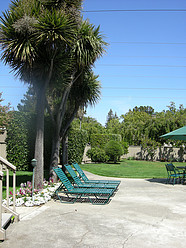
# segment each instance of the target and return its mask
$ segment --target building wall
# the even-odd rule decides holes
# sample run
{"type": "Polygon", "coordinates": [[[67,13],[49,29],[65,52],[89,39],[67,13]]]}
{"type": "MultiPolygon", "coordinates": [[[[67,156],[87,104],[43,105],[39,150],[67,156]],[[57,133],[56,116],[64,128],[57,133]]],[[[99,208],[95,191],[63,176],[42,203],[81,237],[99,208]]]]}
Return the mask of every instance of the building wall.
{"type": "MultiPolygon", "coordinates": [[[[186,155],[182,149],[178,148],[174,148],[170,146],[163,146],[159,148],[157,148],[154,158],[154,161],[161,161],[162,159],[169,160],[175,160],[186,161],[186,155]]],[[[141,146],[129,146],[128,153],[128,154],[123,155],[122,158],[129,158],[142,159],[146,160],[147,157],[148,159],[147,153],[144,153],[141,148],[141,146]]]]}
{"type": "Polygon", "coordinates": [[[6,141],[5,143],[6,137],[6,131],[2,132],[0,132],[0,156],[6,159],[6,141]]]}

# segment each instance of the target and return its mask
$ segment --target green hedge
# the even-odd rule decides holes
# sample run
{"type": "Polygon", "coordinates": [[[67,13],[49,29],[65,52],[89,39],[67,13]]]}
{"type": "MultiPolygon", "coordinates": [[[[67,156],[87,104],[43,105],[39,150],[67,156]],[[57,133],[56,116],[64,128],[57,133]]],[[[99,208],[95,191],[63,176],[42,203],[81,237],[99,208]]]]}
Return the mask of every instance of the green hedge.
{"type": "Polygon", "coordinates": [[[69,131],[68,140],[68,163],[71,163],[76,161],[77,163],[81,163],[82,161],[85,147],[88,141],[88,136],[87,131],[78,129],[72,129],[69,131]]]}
{"type": "MultiPolygon", "coordinates": [[[[34,150],[36,134],[36,115],[33,113],[23,112],[19,111],[15,111],[8,127],[6,143],[7,143],[7,160],[16,166],[17,170],[21,170],[23,171],[28,170],[32,170],[31,161],[34,157],[34,150]]],[[[45,150],[44,153],[45,169],[49,169],[51,150],[52,133],[51,122],[47,115],[45,118],[45,136],[44,140],[45,144],[44,146],[45,150]]]]}
{"type": "Polygon", "coordinates": [[[13,116],[7,130],[7,137],[6,141],[7,145],[6,149],[7,151],[7,160],[13,164],[15,167],[16,165],[17,170],[28,170],[30,162],[33,157],[35,132],[33,127],[35,118],[34,117],[34,116],[24,112],[15,112],[17,111],[13,112],[13,116]]]}
{"type": "Polygon", "coordinates": [[[98,147],[102,149],[104,149],[106,144],[111,140],[118,141],[116,142],[121,142],[121,135],[117,134],[94,134],[92,135],[91,135],[90,139],[91,147],[93,148],[98,147]]]}

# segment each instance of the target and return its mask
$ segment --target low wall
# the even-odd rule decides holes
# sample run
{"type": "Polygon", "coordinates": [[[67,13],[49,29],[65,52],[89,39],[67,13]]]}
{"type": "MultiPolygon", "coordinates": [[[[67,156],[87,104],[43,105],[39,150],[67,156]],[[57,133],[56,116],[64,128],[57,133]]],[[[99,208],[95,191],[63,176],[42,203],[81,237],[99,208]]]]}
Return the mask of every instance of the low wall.
{"type": "MultiPolygon", "coordinates": [[[[168,161],[172,160],[175,161],[186,161],[186,155],[183,150],[183,149],[178,148],[174,148],[170,146],[163,146],[159,148],[157,148],[153,161],[161,161],[163,160],[168,161]]],[[[122,156],[122,158],[132,158],[146,160],[150,160],[150,158],[147,153],[144,153],[141,147],[142,146],[129,146],[128,150],[128,154],[122,156]]]]}

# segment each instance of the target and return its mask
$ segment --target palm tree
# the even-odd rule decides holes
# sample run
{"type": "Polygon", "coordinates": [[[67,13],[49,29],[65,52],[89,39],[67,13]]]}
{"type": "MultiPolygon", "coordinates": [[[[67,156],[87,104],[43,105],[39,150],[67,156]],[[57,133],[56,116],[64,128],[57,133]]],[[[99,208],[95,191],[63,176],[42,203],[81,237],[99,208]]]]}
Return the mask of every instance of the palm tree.
{"type": "MultiPolygon", "coordinates": [[[[82,78],[82,79],[77,80],[72,86],[69,94],[68,99],[66,104],[65,113],[63,113],[63,119],[61,119],[53,118],[53,114],[51,113],[53,120],[53,132],[52,149],[51,160],[50,171],[52,171],[52,167],[56,166],[58,162],[60,146],[61,142],[63,143],[65,142],[67,133],[72,122],[76,116],[79,109],[85,106],[90,105],[95,105],[100,98],[100,93],[101,95],[100,88],[101,90],[100,82],[97,80],[98,76],[95,76],[91,70],[90,70],[85,73],[85,74],[82,78]]],[[[59,107],[57,107],[57,112],[59,116],[60,114],[59,107]]]]}
{"type": "Polygon", "coordinates": [[[103,40],[102,36],[99,31],[99,26],[97,29],[87,21],[82,21],[77,31],[76,38],[72,47],[70,51],[71,57],[70,63],[71,65],[67,67],[66,66],[67,70],[65,74],[68,77],[64,78],[64,72],[61,78],[59,78],[59,87],[57,90],[57,95],[56,99],[59,99],[55,108],[52,105],[53,113],[48,106],[52,119],[54,132],[53,137],[53,141],[52,158],[51,167],[57,165],[59,154],[59,149],[61,140],[63,139],[66,133],[80,106],[84,105],[90,101],[90,103],[95,102],[98,97],[99,99],[100,92],[95,86],[94,92],[90,90],[91,83],[96,80],[91,71],[91,67],[93,66],[95,61],[105,52],[104,48],[106,44],[103,40]],[[87,92],[84,87],[84,96],[82,90],[86,83],[88,87],[87,92]],[[59,89],[61,86],[61,80],[66,82],[61,89],[59,89]],[[73,101],[68,101],[73,93],[73,101]],[[73,92],[75,88],[75,95],[73,92]]]}
{"type": "MultiPolygon", "coordinates": [[[[0,42],[2,51],[2,60],[11,67],[15,74],[17,76],[26,83],[33,85],[36,91],[37,97],[37,127],[35,149],[35,157],[38,162],[38,164],[35,170],[35,185],[42,184],[43,180],[43,172],[44,168],[43,155],[44,125],[44,116],[46,92],[51,83],[52,75],[58,71],[63,60],[68,54],[69,47],[74,39],[74,35],[77,24],[74,23],[74,18],[72,21],[72,15],[67,14],[63,8],[68,8],[64,4],[65,2],[69,4],[74,1],[54,1],[18,0],[14,0],[10,6],[10,10],[3,13],[3,17],[1,17],[0,36],[0,42]]],[[[77,4],[81,2],[76,0],[77,4]]]]}

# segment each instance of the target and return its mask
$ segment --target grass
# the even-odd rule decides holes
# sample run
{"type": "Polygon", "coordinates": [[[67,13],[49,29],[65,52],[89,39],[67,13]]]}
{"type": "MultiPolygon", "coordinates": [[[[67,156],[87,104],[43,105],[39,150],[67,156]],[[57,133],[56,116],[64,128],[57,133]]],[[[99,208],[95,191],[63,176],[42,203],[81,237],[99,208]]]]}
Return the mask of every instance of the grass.
{"type": "MultiPolygon", "coordinates": [[[[144,161],[128,160],[124,160],[119,163],[115,164],[107,163],[109,164],[85,164],[81,165],[82,169],[97,175],[112,177],[125,178],[167,178],[167,172],[165,166],[165,162],[156,162],[144,161]]],[[[176,162],[173,164],[176,166],[186,166],[186,163],[182,163],[176,162]]]]}
{"type": "MultiPolygon", "coordinates": [[[[97,175],[120,178],[167,178],[167,173],[165,167],[165,162],[156,162],[144,161],[128,160],[124,160],[119,163],[115,164],[110,163],[106,164],[99,163],[95,164],[85,164],[81,165],[82,169],[97,175]]],[[[32,172],[24,171],[17,171],[16,174],[16,190],[20,188],[20,184],[28,181],[32,181],[32,172]]],[[[3,178],[3,198],[6,198],[6,172],[3,178]]],[[[13,179],[13,175],[10,171],[10,186],[9,191],[13,191],[12,185],[13,179]]],[[[186,166],[186,163],[182,163],[176,162],[173,164],[176,166],[186,166]]],[[[47,178],[47,173],[45,172],[46,176],[47,178]]]]}

